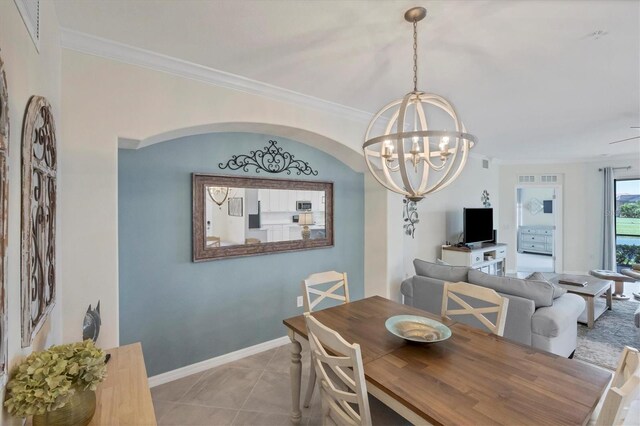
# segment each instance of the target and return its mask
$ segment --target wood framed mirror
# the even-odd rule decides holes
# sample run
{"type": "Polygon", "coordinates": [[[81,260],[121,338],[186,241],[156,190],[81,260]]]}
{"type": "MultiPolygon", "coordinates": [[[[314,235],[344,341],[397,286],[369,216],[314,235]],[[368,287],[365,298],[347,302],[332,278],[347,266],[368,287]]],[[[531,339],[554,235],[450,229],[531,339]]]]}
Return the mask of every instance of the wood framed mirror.
{"type": "Polygon", "coordinates": [[[192,177],[192,197],[193,261],[197,262],[227,258],[329,247],[334,245],[333,214],[333,183],[327,182],[230,176],[194,173],[192,177]]]}

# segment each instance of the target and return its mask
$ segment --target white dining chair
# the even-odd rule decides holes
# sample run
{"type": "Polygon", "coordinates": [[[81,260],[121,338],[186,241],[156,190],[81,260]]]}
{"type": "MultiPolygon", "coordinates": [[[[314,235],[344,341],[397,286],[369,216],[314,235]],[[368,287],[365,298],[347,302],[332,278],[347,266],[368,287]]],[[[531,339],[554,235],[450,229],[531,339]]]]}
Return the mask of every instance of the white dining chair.
{"type": "MultiPolygon", "coordinates": [[[[348,281],[346,273],[331,271],[312,274],[302,281],[302,288],[304,311],[307,313],[312,312],[322,301],[327,299],[336,300],[342,303],[349,303],[348,281]],[[328,286],[330,287],[324,290],[328,286]]],[[[315,369],[311,366],[309,382],[304,401],[304,407],[309,407],[312,396],[315,388],[316,380],[315,369]]]]}
{"type": "Polygon", "coordinates": [[[312,312],[319,303],[326,299],[330,299],[337,300],[343,303],[349,303],[349,296],[347,274],[334,271],[316,273],[311,275],[302,281],[302,287],[304,308],[305,312],[312,312]],[[333,285],[325,290],[318,288],[333,283],[333,285]],[[342,294],[339,293],[342,289],[342,294]]]}
{"type": "Polygon", "coordinates": [[[640,393],[640,354],[637,348],[625,347],[610,385],[604,393],[604,398],[594,411],[590,420],[589,425],[601,426],[617,426],[625,424],[635,425],[640,424],[640,401],[637,400],[640,393]],[[625,422],[631,406],[635,401],[636,407],[636,411],[630,419],[630,422],[625,422]]]}
{"type": "Polygon", "coordinates": [[[306,312],[305,319],[308,332],[311,353],[312,365],[320,382],[320,390],[322,398],[322,419],[323,425],[365,425],[370,426],[372,423],[360,347],[357,343],[350,344],[346,341],[335,331],[325,326],[306,312]]]}
{"type": "Polygon", "coordinates": [[[206,243],[207,247],[220,247],[221,245],[221,241],[220,237],[214,236],[207,236],[206,239],[206,243]]]}
{"type": "Polygon", "coordinates": [[[443,292],[441,315],[448,318],[459,315],[472,315],[493,333],[499,336],[503,336],[508,305],[508,299],[499,295],[496,291],[488,288],[463,282],[452,283],[450,282],[445,282],[443,292]],[[463,300],[460,296],[473,299],[480,300],[492,305],[485,307],[472,307],[467,301],[463,300]],[[486,314],[496,314],[496,319],[495,324],[488,319],[486,314]],[[449,300],[455,302],[460,307],[454,309],[449,306],[449,300]]]}

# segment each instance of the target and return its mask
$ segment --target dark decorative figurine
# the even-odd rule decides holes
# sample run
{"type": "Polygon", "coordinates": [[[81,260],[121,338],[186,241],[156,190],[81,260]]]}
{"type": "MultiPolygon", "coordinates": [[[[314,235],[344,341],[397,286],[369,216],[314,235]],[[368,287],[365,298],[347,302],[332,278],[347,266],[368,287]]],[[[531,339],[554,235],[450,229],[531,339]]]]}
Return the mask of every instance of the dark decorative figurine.
{"type": "Polygon", "coordinates": [[[93,311],[90,304],[85,315],[83,322],[83,340],[92,339],[95,343],[99,335],[101,323],[100,310],[100,301],[96,304],[96,308],[93,311]]]}

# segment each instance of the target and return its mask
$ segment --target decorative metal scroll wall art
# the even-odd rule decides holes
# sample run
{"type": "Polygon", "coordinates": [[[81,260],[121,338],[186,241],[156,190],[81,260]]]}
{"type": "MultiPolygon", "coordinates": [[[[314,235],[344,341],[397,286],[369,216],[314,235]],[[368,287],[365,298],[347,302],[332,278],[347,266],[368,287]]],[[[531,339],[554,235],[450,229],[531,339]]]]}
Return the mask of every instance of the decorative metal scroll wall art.
{"type": "Polygon", "coordinates": [[[254,151],[250,151],[249,155],[234,155],[226,163],[218,163],[221,169],[241,170],[248,172],[250,167],[254,167],[257,174],[262,171],[275,174],[285,172],[290,175],[293,169],[297,175],[310,175],[317,176],[318,172],[311,167],[308,162],[300,160],[296,160],[294,155],[277,146],[277,141],[270,140],[269,145],[261,150],[254,151]]]}
{"type": "Polygon", "coordinates": [[[23,126],[22,143],[22,208],[21,257],[22,337],[22,347],[30,346],[32,339],[45,321],[55,302],[56,290],[56,262],[55,249],[57,184],[56,180],[57,154],[55,126],[50,105],[44,97],[32,96],[29,101],[23,126]]]}
{"type": "Polygon", "coordinates": [[[483,191],[481,197],[481,202],[482,202],[484,207],[487,208],[491,207],[490,196],[490,195],[486,189],[484,190],[483,191]]]}
{"type": "Polygon", "coordinates": [[[413,239],[414,237],[416,225],[419,221],[417,209],[417,204],[415,201],[411,201],[404,198],[403,201],[404,204],[403,217],[405,223],[404,226],[405,234],[411,236],[413,239]]]}
{"type": "Polygon", "coordinates": [[[6,372],[7,356],[7,295],[6,291],[7,247],[8,191],[8,169],[7,162],[8,158],[9,136],[8,93],[6,78],[2,60],[0,57],[0,377],[6,372]]]}

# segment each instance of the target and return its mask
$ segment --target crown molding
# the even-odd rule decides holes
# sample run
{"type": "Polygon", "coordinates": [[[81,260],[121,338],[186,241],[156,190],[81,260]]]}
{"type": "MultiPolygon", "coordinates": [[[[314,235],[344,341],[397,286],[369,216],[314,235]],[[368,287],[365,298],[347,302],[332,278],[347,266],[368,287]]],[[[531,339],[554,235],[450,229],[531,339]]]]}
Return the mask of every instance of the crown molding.
{"type": "Polygon", "coordinates": [[[516,159],[494,159],[494,162],[499,165],[522,165],[571,164],[594,163],[604,164],[619,161],[627,161],[632,162],[637,161],[633,157],[637,158],[637,153],[631,153],[629,154],[620,154],[603,156],[587,157],[566,158],[552,159],[530,159],[526,160],[516,159]]]}
{"type": "Polygon", "coordinates": [[[61,32],[61,44],[62,48],[117,61],[198,81],[205,83],[293,104],[337,115],[358,122],[368,122],[373,117],[372,113],[360,110],[262,82],[151,51],[80,32],[62,27],[61,32]]]}

